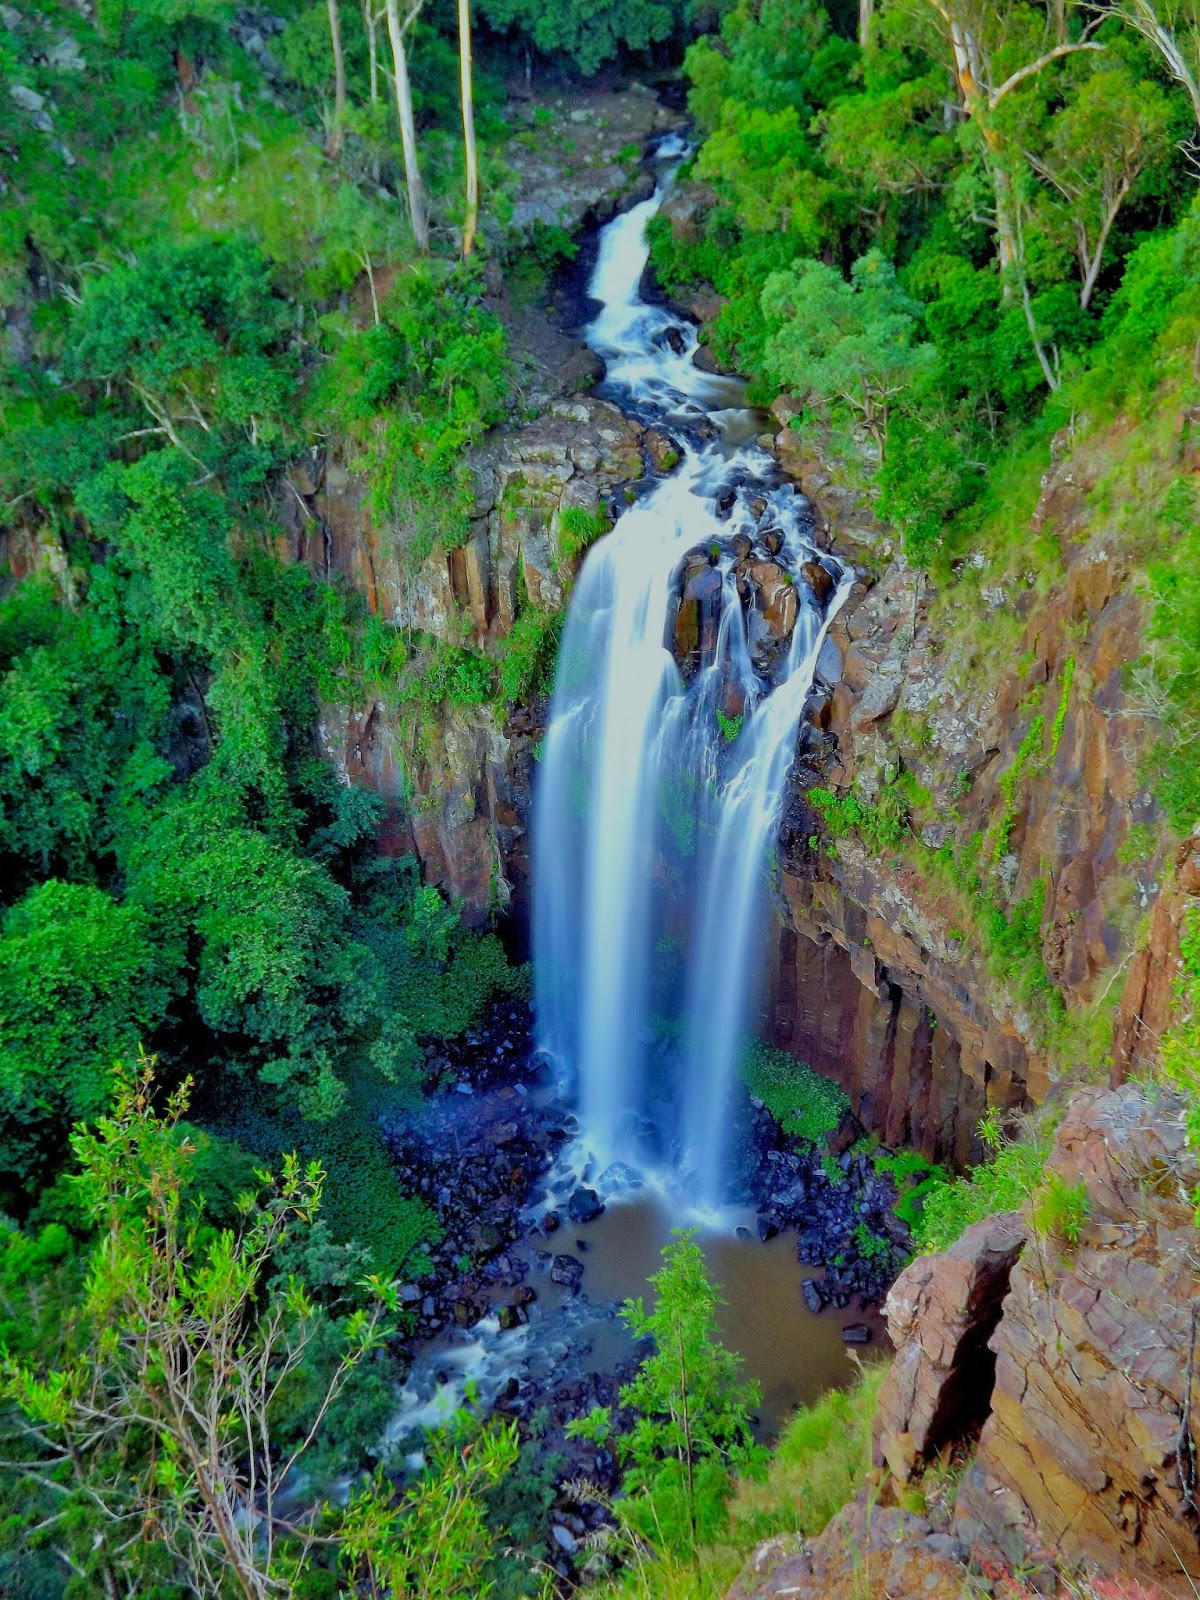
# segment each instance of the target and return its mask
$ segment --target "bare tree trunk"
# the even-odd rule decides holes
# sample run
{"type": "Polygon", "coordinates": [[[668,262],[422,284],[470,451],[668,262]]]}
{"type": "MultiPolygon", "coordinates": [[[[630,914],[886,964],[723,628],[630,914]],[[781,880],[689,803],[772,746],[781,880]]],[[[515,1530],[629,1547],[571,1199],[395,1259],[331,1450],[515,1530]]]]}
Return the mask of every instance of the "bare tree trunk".
{"type": "Polygon", "coordinates": [[[458,0],[458,11],[460,74],[466,180],[466,209],[462,239],[462,254],[465,259],[470,256],[474,248],[478,224],[479,190],[478,158],[473,107],[473,78],[470,0],[458,0]]]}
{"type": "Polygon", "coordinates": [[[414,115],[404,38],[404,32],[415,18],[419,7],[410,12],[403,28],[400,23],[398,0],[387,0],[386,13],[394,66],[395,96],[400,127],[411,225],[418,249],[423,253],[428,252],[428,226],[417,152],[414,115]]]}
{"type": "Polygon", "coordinates": [[[1088,310],[1102,266],[1104,253],[1111,229],[1130,189],[1131,183],[1124,180],[1115,193],[1107,201],[1103,219],[1094,250],[1089,257],[1085,241],[1081,239],[1082,248],[1078,253],[1083,275],[1080,297],[1080,308],[1088,310]]]}
{"type": "Polygon", "coordinates": [[[369,57],[369,98],[372,105],[377,104],[379,97],[379,80],[377,38],[378,14],[375,9],[374,0],[362,0],[362,14],[368,43],[369,57]]]}
{"type": "Polygon", "coordinates": [[[870,30],[874,12],[874,0],[858,0],[858,36],[860,48],[864,50],[868,48],[870,40],[870,30]]]}
{"type": "Polygon", "coordinates": [[[327,0],[328,15],[335,70],[335,98],[334,119],[326,152],[328,156],[335,159],[340,154],[346,103],[346,86],[345,63],[340,24],[339,0],[327,0]]]}

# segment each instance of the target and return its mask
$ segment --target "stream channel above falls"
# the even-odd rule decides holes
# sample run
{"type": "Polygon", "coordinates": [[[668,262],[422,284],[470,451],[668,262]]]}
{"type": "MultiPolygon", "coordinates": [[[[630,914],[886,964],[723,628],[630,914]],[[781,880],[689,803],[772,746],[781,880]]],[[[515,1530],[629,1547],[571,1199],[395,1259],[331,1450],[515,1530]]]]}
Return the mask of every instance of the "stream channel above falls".
{"type": "Polygon", "coordinates": [[[404,1454],[420,1451],[420,1429],[446,1419],[470,1386],[483,1404],[526,1418],[545,1409],[552,1435],[596,1403],[610,1403],[640,1355],[617,1313],[624,1298],[644,1295],[674,1226],[694,1226],[723,1299],[720,1333],[761,1387],[760,1433],[771,1438],[791,1409],[850,1377],[847,1343],[881,1338],[875,1306],[903,1257],[889,1186],[865,1157],[800,1150],[739,1083],[738,1065],[752,1017],[776,819],[829,624],[848,593],[854,574],[817,546],[810,507],[757,440],[765,419],[745,406],[741,382],[701,371],[694,325],[642,297],[647,225],[664,199],[684,147],[669,137],[655,151],[656,193],[601,229],[589,290],[595,310],[584,336],[607,366],[599,393],[669,441],[672,460],[589,552],[572,595],[535,804],[534,1006],[500,1001],[473,1035],[443,1047],[433,1064],[445,1086],[420,1112],[384,1130],[404,1183],[434,1204],[446,1233],[429,1280],[404,1290],[417,1322],[410,1374],[387,1441],[404,1454]]]}

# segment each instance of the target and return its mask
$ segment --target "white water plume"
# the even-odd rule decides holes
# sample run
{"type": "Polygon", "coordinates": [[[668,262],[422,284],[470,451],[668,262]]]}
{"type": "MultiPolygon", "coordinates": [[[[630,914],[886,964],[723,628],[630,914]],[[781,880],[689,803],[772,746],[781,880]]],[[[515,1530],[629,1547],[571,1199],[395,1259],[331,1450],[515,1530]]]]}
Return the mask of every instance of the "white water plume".
{"type": "Polygon", "coordinates": [[[604,391],[632,416],[670,436],[680,457],[677,469],[648,488],[589,552],[572,595],[536,798],[534,946],[539,1043],[578,1083],[582,1143],[596,1172],[615,1160],[685,1174],[691,1199],[710,1206],[720,1203],[732,1090],[756,988],[766,871],[805,707],[828,626],[849,589],[851,574],[815,548],[808,501],[781,478],[773,458],[753,441],[759,419],[741,404],[737,382],[698,369],[696,329],[639,294],[648,255],[646,228],[670,185],[669,167],[655,194],[604,228],[589,291],[602,305],[585,335],[608,367],[604,391]]]}

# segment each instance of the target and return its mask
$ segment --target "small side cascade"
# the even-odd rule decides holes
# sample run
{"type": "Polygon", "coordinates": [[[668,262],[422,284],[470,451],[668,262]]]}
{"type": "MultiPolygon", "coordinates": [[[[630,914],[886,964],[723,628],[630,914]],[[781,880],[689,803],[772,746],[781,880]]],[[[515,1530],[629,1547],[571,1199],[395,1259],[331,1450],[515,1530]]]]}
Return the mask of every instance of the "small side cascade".
{"type": "Polygon", "coordinates": [[[589,292],[602,306],[585,334],[608,368],[602,393],[671,440],[679,465],[629,508],[587,555],[570,603],[536,795],[534,949],[538,1043],[577,1086],[582,1161],[614,1188],[629,1167],[668,1174],[696,1207],[714,1210],[723,1202],[732,1094],[756,990],[767,873],[781,802],[827,630],[849,591],[854,574],[817,546],[811,508],[756,440],[762,417],[745,406],[741,382],[696,367],[697,329],[639,294],[648,258],[647,225],[662,204],[683,149],[672,139],[659,146],[660,178],[655,194],[604,228],[589,292]]]}

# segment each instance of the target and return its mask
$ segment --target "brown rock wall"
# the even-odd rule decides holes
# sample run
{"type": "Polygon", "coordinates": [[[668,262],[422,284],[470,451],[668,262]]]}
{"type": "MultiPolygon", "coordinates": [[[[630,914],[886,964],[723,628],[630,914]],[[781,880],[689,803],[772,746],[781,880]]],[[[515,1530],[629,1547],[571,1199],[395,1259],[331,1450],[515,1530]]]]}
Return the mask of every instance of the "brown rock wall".
{"type": "Polygon", "coordinates": [[[874,1423],[874,1451],[877,1464],[887,1463],[896,1478],[906,1481],[944,1445],[967,1437],[986,1417],[991,1400],[995,1363],[987,1343],[998,1323],[1014,1266],[1026,1244],[1027,1228],[1016,1213],[1001,1213],[975,1224],[946,1252],[917,1258],[899,1277],[888,1295],[885,1308],[890,1336],[898,1352],[880,1391],[874,1423]]]}
{"type": "MultiPolygon", "coordinates": [[[[534,424],[490,436],[472,458],[476,498],[466,543],[412,566],[405,530],[376,529],[366,508],[362,484],[322,455],[305,460],[294,474],[284,542],[284,553],[361,588],[371,609],[397,627],[494,652],[524,607],[553,612],[562,607],[572,570],[560,557],[560,518],[566,508],[603,509],[620,484],[643,473],[641,429],[605,401],[560,398],[534,424]]],[[[504,712],[492,707],[445,707],[418,723],[382,698],[365,707],[333,704],[322,707],[319,735],[343,782],[365,784],[392,803],[384,848],[415,851],[426,879],[463,903],[468,920],[479,924],[496,911],[507,911],[518,943],[528,923],[529,845],[533,758],[545,709],[541,702],[504,712]]]]}
{"type": "MultiPolygon", "coordinates": [[[[1051,1166],[1069,1183],[1085,1183],[1090,1216],[1077,1248],[1035,1237],[1014,1269],[999,1325],[990,1343],[997,1359],[992,1409],[959,1499],[956,1527],[963,1537],[1011,1552],[1025,1543],[1050,1547],[1064,1563],[1088,1562],[1159,1584],[1166,1593],[1194,1597],[1193,1581],[1200,1578],[1200,1543],[1195,1512],[1188,1510],[1180,1475],[1180,1442],[1200,1273],[1192,1194],[1200,1178],[1200,1162],[1185,1145],[1181,1106],[1171,1097],[1129,1085],[1119,1090],[1089,1089],[1075,1095],[1059,1128],[1051,1166]]],[[[1192,1372],[1191,1407],[1200,1417],[1200,1371],[1192,1372]]]]}

